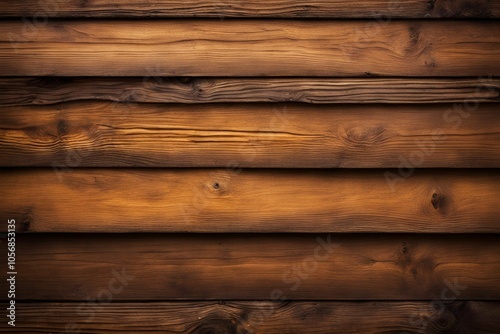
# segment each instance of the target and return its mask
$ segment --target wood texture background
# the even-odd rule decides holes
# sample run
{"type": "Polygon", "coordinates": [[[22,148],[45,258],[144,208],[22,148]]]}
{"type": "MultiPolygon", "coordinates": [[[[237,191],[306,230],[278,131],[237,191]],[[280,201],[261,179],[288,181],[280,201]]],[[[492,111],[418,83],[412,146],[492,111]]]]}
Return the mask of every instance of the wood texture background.
{"type": "Polygon", "coordinates": [[[402,164],[417,167],[497,167],[500,163],[500,127],[497,104],[482,104],[474,108],[450,105],[369,105],[336,105],[318,106],[298,104],[206,104],[202,105],[134,104],[88,101],[58,105],[5,107],[0,115],[2,138],[0,166],[64,166],[74,164],[79,167],[224,167],[230,165],[259,168],[281,167],[290,168],[399,168],[402,164]]]}
{"type": "MultiPolygon", "coordinates": [[[[397,333],[401,332],[439,334],[458,328],[464,333],[478,333],[491,334],[498,333],[500,306],[497,302],[447,302],[443,311],[435,311],[429,302],[285,302],[281,303],[261,302],[242,302],[220,301],[218,302],[161,302],[139,303],[119,303],[104,305],[99,312],[94,312],[91,306],[82,307],[80,303],[21,303],[18,311],[21,317],[26,320],[23,328],[15,332],[24,333],[43,332],[48,331],[56,333],[72,330],[87,333],[98,333],[118,331],[126,334],[139,333],[243,333],[274,334],[298,332],[309,333],[355,334],[359,333],[376,334],[397,333]],[[408,319],[412,319],[414,325],[410,324],[408,319]],[[35,319],[46,319],[42,322],[35,319]]],[[[5,332],[5,328],[0,328],[0,332],[5,332]]]]}
{"type": "MultiPolygon", "coordinates": [[[[121,291],[112,296],[113,301],[170,300],[272,300],[276,290],[282,291],[281,299],[292,300],[440,300],[443,296],[460,300],[495,300],[500,298],[500,239],[498,235],[457,236],[425,235],[324,235],[263,234],[251,235],[213,234],[209,236],[202,234],[103,234],[81,234],[61,239],[57,234],[47,235],[22,235],[18,237],[17,257],[20,264],[17,300],[85,301],[89,298],[107,298],[101,290],[111,286],[120,287],[115,274],[127,280],[121,291]],[[58,284],[53,284],[56,277],[58,284]]],[[[4,279],[0,287],[5,291],[7,285],[4,279]]]]}
{"type": "MultiPolygon", "coordinates": [[[[261,333],[500,334],[500,172],[500,20],[499,0],[314,0],[221,0],[116,0],[21,0],[0,5],[0,221],[16,220],[17,233],[16,328],[0,320],[0,333],[123,333],[256,334],[261,333]]],[[[0,279],[0,305],[5,311],[8,285],[0,279]]],[[[0,249],[6,249],[6,224],[0,226],[0,249]]],[[[0,263],[6,269],[6,256],[2,255],[0,263]]]]}
{"type": "Polygon", "coordinates": [[[4,188],[0,191],[2,219],[15,218],[23,232],[229,232],[369,232],[500,233],[498,222],[500,210],[497,204],[500,197],[500,175],[495,171],[460,170],[456,171],[419,170],[406,179],[398,175],[398,170],[334,170],[328,171],[282,170],[265,171],[257,170],[197,169],[193,170],[123,169],[76,169],[54,171],[43,169],[3,170],[0,174],[0,181],[4,188]],[[399,177],[389,181],[383,175],[388,172],[399,177]]]}
{"type": "Polygon", "coordinates": [[[370,21],[243,20],[224,21],[216,20],[156,20],[152,21],[100,20],[93,21],[83,20],[59,21],[54,19],[36,28],[35,39],[28,33],[22,34],[26,24],[20,21],[9,20],[0,23],[0,58],[4,61],[0,71],[1,76],[218,76],[289,76],[332,76],[351,77],[374,76],[483,76],[500,75],[500,23],[476,21],[396,21],[370,28],[370,21]]]}
{"type": "Polygon", "coordinates": [[[131,104],[135,102],[193,104],[197,103],[252,102],[300,102],[320,104],[366,104],[375,103],[398,104],[441,103],[487,102],[496,103],[500,102],[500,80],[491,77],[450,79],[444,78],[420,78],[416,79],[400,78],[303,78],[212,78],[126,77],[122,78],[94,77],[89,78],[83,77],[70,78],[64,77],[23,77],[17,78],[0,79],[0,106],[21,106],[54,104],[71,101],[94,100],[121,102],[131,104]]]}
{"type": "Polygon", "coordinates": [[[146,1],[118,0],[111,3],[103,0],[67,1],[47,0],[40,2],[33,0],[20,0],[13,3],[0,3],[0,16],[9,17],[44,15],[51,17],[215,17],[219,18],[230,17],[279,17],[302,18],[380,18],[388,17],[401,18],[458,18],[462,17],[479,18],[497,18],[500,14],[500,4],[493,0],[459,0],[451,1],[403,0],[399,1],[387,0],[364,0],[353,2],[342,0],[316,0],[312,1],[294,0],[272,0],[268,1],[250,0],[245,1],[237,0],[170,0],[146,1]]]}

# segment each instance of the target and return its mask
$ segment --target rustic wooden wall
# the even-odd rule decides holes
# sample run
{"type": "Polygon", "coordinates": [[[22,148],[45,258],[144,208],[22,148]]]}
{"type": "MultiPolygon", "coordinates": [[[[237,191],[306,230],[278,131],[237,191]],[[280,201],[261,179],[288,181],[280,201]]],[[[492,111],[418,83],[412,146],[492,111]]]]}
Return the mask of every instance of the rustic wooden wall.
{"type": "MultiPolygon", "coordinates": [[[[35,333],[287,333],[452,334],[500,333],[500,172],[500,52],[500,0],[315,0],[143,0],[23,0],[0,3],[0,217],[4,234],[8,219],[15,219],[17,232],[16,328],[7,325],[6,316],[0,323],[0,332],[35,333]]],[[[7,280],[0,280],[2,308],[6,307],[7,280]]],[[[5,234],[1,235],[2,267],[6,269],[5,234]]]]}

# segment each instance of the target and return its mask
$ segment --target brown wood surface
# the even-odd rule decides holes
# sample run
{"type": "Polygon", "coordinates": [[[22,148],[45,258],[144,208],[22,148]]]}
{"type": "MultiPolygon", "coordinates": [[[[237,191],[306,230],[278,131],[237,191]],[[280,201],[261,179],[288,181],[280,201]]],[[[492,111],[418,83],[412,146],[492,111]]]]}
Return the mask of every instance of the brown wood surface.
{"type": "Polygon", "coordinates": [[[419,333],[434,334],[459,334],[470,333],[497,334],[500,327],[500,302],[464,302],[435,300],[420,302],[232,302],[168,302],[97,304],[98,310],[92,304],[72,303],[18,303],[17,314],[22,321],[14,328],[7,328],[4,322],[0,323],[0,332],[21,333],[117,333],[178,333],[195,334],[208,333],[219,334],[226,333],[281,334],[307,333],[352,334],[381,334],[394,333],[415,334],[419,333]]]}
{"type": "Polygon", "coordinates": [[[500,21],[393,21],[389,23],[372,25],[370,21],[236,20],[225,22],[218,20],[100,20],[96,21],[84,20],[63,21],[54,19],[31,30],[20,20],[3,21],[0,25],[0,76],[140,76],[147,77],[170,76],[408,76],[481,76],[500,75],[500,21]]]}
{"type": "Polygon", "coordinates": [[[42,1],[28,0],[18,0],[14,2],[0,2],[0,16],[34,16],[40,20],[44,17],[175,17],[289,17],[302,18],[306,17],[319,18],[380,18],[386,17],[393,18],[429,18],[452,17],[466,17],[487,18],[500,16],[500,3],[495,0],[455,0],[451,1],[439,0],[360,0],[355,2],[346,0],[316,0],[312,1],[294,0],[168,0],[141,1],[133,0],[116,0],[111,2],[103,0],[86,0],[76,1],[46,0],[42,1]]]}
{"type": "MultiPolygon", "coordinates": [[[[442,298],[464,300],[498,300],[500,296],[500,235],[428,235],[366,234],[350,235],[238,234],[214,234],[209,236],[200,234],[26,234],[17,236],[16,245],[17,259],[16,300],[76,301],[97,300],[129,301],[142,300],[279,300],[432,300],[442,298]]],[[[6,280],[0,280],[1,291],[7,291],[6,280]]]]}
{"type": "Polygon", "coordinates": [[[455,171],[419,170],[409,177],[389,185],[384,170],[359,171],[253,170],[233,171],[229,170],[91,169],[67,169],[56,173],[50,169],[18,170],[3,170],[0,175],[1,220],[16,219],[19,232],[390,232],[455,233],[500,232],[500,208],[497,204],[500,197],[500,174],[496,171],[455,171]]]}
{"type": "Polygon", "coordinates": [[[0,333],[100,333],[275,334],[279,333],[384,334],[500,334],[500,97],[500,0],[267,0],[22,0],[0,3],[0,154],[0,249],[11,248],[0,256],[0,267],[8,268],[14,252],[6,222],[16,221],[15,266],[15,298],[8,293],[14,286],[8,279],[0,279],[0,307],[4,310],[0,333]],[[9,325],[7,302],[16,300],[16,328],[9,325]]]}
{"type": "Polygon", "coordinates": [[[146,79],[139,77],[111,78],[103,77],[28,77],[24,78],[0,78],[0,106],[41,105],[81,100],[97,100],[127,102],[168,103],[188,103],[265,102],[299,102],[320,104],[333,103],[459,103],[466,101],[500,103],[500,80],[491,78],[459,78],[455,79],[441,78],[421,78],[417,79],[395,78],[258,78],[173,78],[163,77],[146,79]]]}
{"type": "Polygon", "coordinates": [[[232,164],[241,167],[346,168],[453,167],[457,168],[500,167],[500,134],[499,109],[496,104],[478,104],[473,101],[454,105],[443,104],[423,105],[329,105],[294,104],[206,104],[202,105],[146,104],[86,101],[44,106],[4,107],[0,114],[0,166],[139,167],[225,167],[232,164]]]}

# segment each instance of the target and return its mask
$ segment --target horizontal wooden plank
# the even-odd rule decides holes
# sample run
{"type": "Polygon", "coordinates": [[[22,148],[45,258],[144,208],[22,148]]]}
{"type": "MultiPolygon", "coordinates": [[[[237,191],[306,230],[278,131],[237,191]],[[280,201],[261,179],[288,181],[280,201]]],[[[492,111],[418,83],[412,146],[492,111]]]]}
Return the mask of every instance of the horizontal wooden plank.
{"type": "MultiPolygon", "coordinates": [[[[460,300],[494,300],[500,298],[500,235],[405,235],[389,234],[376,236],[369,234],[316,235],[278,234],[270,235],[190,234],[22,234],[16,238],[16,300],[79,301],[102,299],[117,301],[154,300],[267,300],[277,298],[292,300],[429,300],[453,297],[460,300]]],[[[7,280],[0,280],[1,291],[7,291],[7,280]]]]}
{"type": "Polygon", "coordinates": [[[217,20],[187,20],[124,20],[74,21],[52,20],[30,31],[22,21],[5,21],[0,24],[0,55],[3,65],[0,69],[0,76],[140,76],[144,77],[173,76],[277,76],[481,76],[500,75],[500,21],[395,21],[375,26],[368,21],[234,20],[228,23],[217,20]]]}
{"type": "Polygon", "coordinates": [[[322,105],[300,104],[207,104],[203,105],[145,104],[85,101],[43,106],[4,107],[0,113],[0,166],[139,167],[225,167],[232,164],[241,167],[328,168],[332,167],[353,168],[447,167],[500,167],[500,116],[497,104],[478,104],[474,102],[454,105],[322,105]]]}
{"type": "MultiPolygon", "coordinates": [[[[59,174],[47,169],[23,170],[4,170],[0,174],[1,220],[16,219],[19,232],[400,232],[451,233],[500,232],[500,208],[497,204],[500,197],[500,173],[493,170],[477,171],[419,170],[410,177],[388,182],[384,170],[365,171],[245,170],[239,173],[229,170],[171,170],[75,169],[63,171],[59,174]]],[[[8,229],[4,223],[2,230],[8,229]]]]}
{"type": "Polygon", "coordinates": [[[402,78],[300,78],[174,78],[162,77],[146,80],[139,78],[78,77],[74,78],[58,77],[26,78],[0,78],[0,106],[43,105],[82,100],[98,100],[123,102],[174,103],[278,102],[288,101],[320,104],[335,103],[460,103],[472,101],[479,103],[490,102],[496,103],[500,102],[500,80],[491,78],[480,79],[462,78],[455,79],[437,78],[406,79],[402,78]]]}
{"type": "Polygon", "coordinates": [[[252,0],[164,0],[147,1],[117,0],[110,2],[102,0],[84,1],[72,1],[50,0],[39,1],[31,0],[19,0],[12,3],[0,3],[0,17],[12,16],[61,17],[210,17],[295,17],[302,18],[306,17],[325,18],[380,18],[384,17],[397,18],[473,17],[478,18],[500,17],[500,6],[497,0],[462,0],[446,1],[406,0],[402,1],[386,0],[362,0],[354,2],[345,0],[316,0],[312,1],[296,0],[270,0],[266,1],[252,0]]]}
{"type": "Polygon", "coordinates": [[[438,334],[445,333],[452,334],[473,333],[496,334],[500,324],[500,302],[461,302],[446,300],[436,300],[421,302],[231,302],[169,302],[97,304],[99,310],[93,309],[94,304],[68,303],[17,303],[16,308],[18,320],[15,328],[7,327],[5,321],[0,324],[0,332],[21,333],[117,333],[185,333],[189,334],[212,333],[285,334],[302,333],[359,334],[415,333],[438,334]]]}

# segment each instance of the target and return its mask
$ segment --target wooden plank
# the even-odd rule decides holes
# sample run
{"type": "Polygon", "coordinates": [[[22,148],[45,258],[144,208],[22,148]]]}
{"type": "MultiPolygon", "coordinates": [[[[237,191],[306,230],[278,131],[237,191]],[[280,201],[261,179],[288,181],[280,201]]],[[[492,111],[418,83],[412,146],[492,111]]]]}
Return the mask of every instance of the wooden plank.
{"type": "Polygon", "coordinates": [[[2,76],[138,76],[148,77],[169,76],[267,76],[408,76],[482,76],[500,75],[500,21],[395,21],[382,25],[370,25],[370,21],[233,20],[229,23],[216,20],[188,20],[155,20],[149,21],[105,20],[93,21],[83,20],[65,21],[51,20],[30,33],[22,21],[5,21],[0,24],[0,57],[3,63],[0,72],[2,76]]]}
{"type": "Polygon", "coordinates": [[[413,333],[440,334],[444,332],[451,334],[473,333],[496,334],[500,325],[500,302],[461,302],[446,300],[420,302],[229,302],[162,302],[140,303],[100,303],[98,311],[90,304],[74,303],[17,303],[17,316],[19,320],[15,328],[7,328],[5,321],[0,324],[0,332],[19,333],[41,332],[46,333],[123,333],[186,333],[190,334],[209,333],[288,334],[296,333],[367,334],[413,333]]]}
{"type": "MultiPolygon", "coordinates": [[[[303,235],[292,234],[250,235],[214,234],[209,236],[200,234],[20,234],[16,240],[17,277],[16,282],[16,301],[82,301],[100,299],[118,301],[155,300],[268,300],[276,295],[287,300],[434,300],[444,296],[461,300],[494,300],[500,298],[500,235],[494,235],[362,235],[303,235]]],[[[1,291],[7,291],[7,280],[1,280],[0,285],[1,291]]]]}
{"type": "Polygon", "coordinates": [[[384,170],[360,171],[321,171],[245,170],[239,173],[229,170],[176,170],[70,169],[59,175],[48,169],[20,170],[4,170],[0,175],[1,220],[16,219],[18,232],[391,232],[458,233],[499,232],[500,173],[493,170],[477,171],[419,170],[409,177],[392,184],[387,182],[384,170]]]}
{"type": "Polygon", "coordinates": [[[229,78],[172,78],[162,77],[146,80],[139,78],[78,77],[74,78],[56,77],[0,78],[0,106],[43,105],[82,100],[96,100],[125,102],[170,103],[188,103],[265,102],[299,102],[319,104],[336,103],[462,103],[467,100],[479,103],[489,102],[496,103],[500,102],[500,80],[491,78],[478,79],[464,78],[453,79],[443,78],[424,78],[416,79],[394,78],[372,78],[368,79],[356,78],[229,78]]]}
{"type": "Polygon", "coordinates": [[[387,0],[362,0],[354,2],[345,0],[316,0],[312,1],[294,0],[272,0],[267,1],[253,0],[165,0],[145,1],[119,0],[111,2],[102,0],[84,1],[72,1],[50,0],[39,1],[31,0],[19,0],[12,3],[0,3],[0,16],[35,16],[39,19],[45,17],[220,17],[294,17],[303,18],[307,17],[320,18],[381,18],[385,17],[396,18],[418,18],[463,17],[486,18],[500,16],[500,6],[497,0],[461,0],[447,1],[405,0],[401,1],[387,0]]]}
{"type": "Polygon", "coordinates": [[[478,104],[473,101],[455,105],[323,105],[289,104],[223,104],[187,105],[145,104],[86,101],[44,106],[4,107],[0,114],[0,166],[139,167],[224,167],[231,165],[262,168],[280,167],[291,168],[367,168],[432,167],[500,167],[500,124],[497,104],[478,104]]]}

